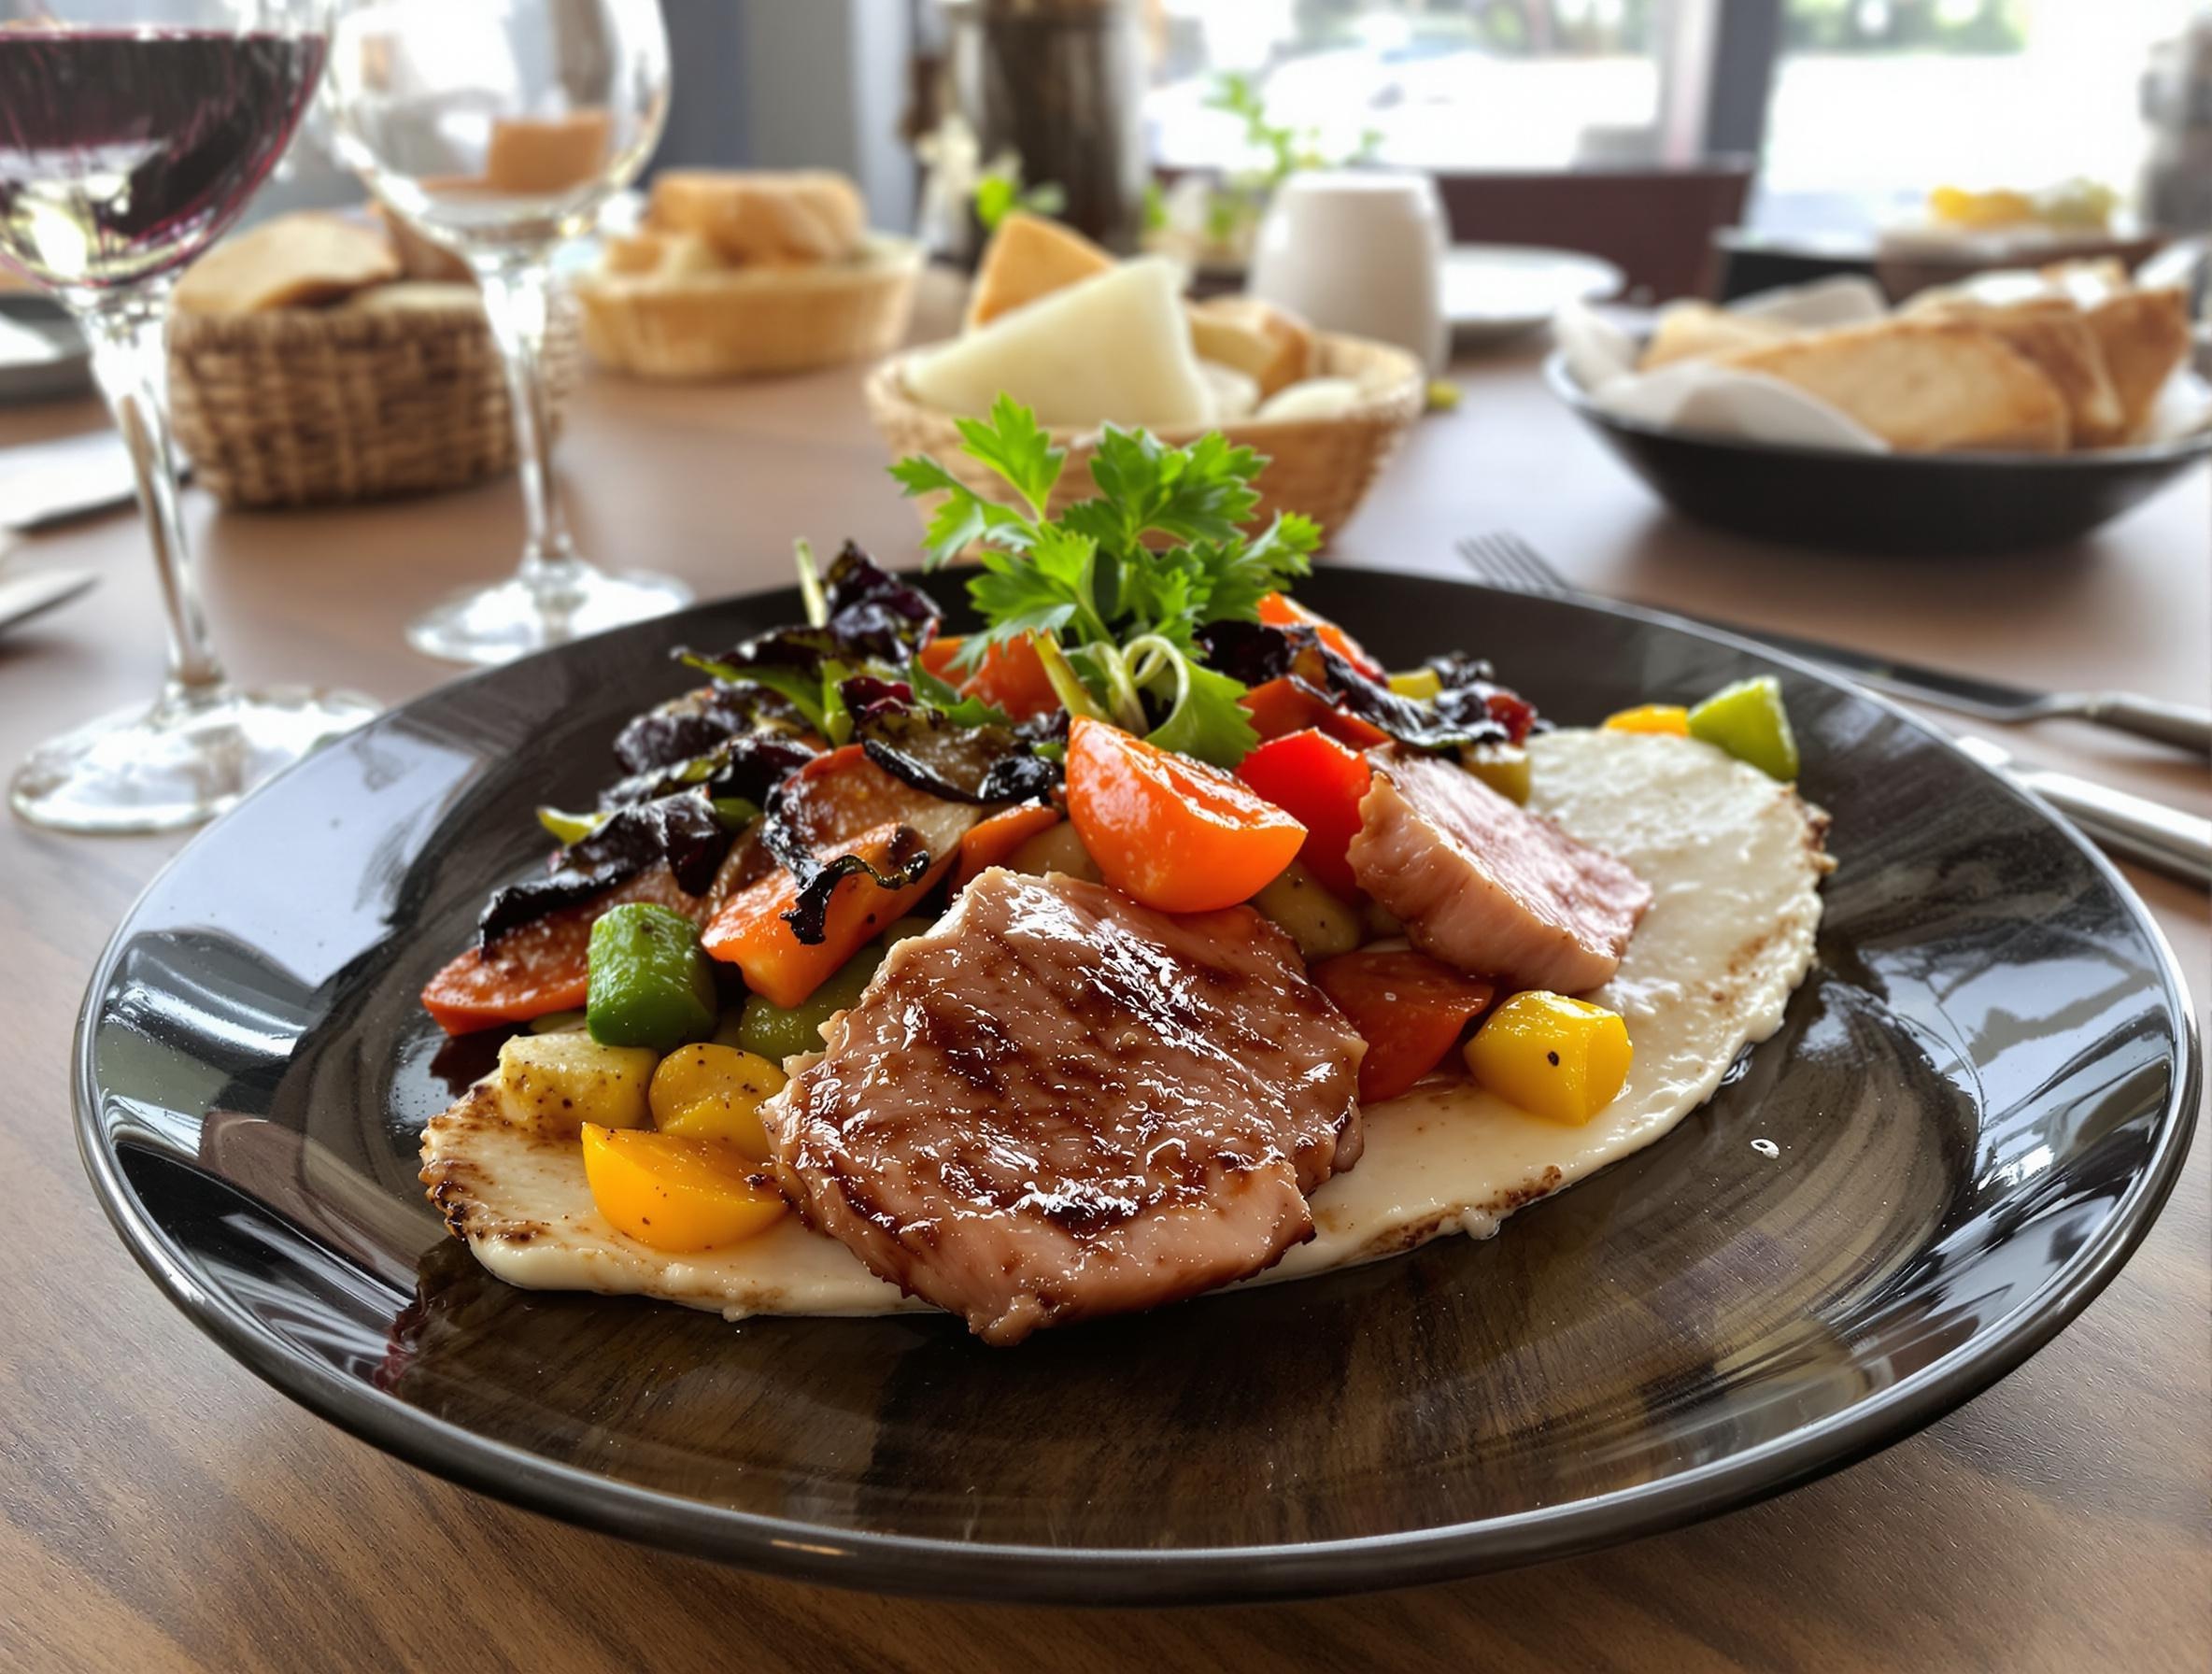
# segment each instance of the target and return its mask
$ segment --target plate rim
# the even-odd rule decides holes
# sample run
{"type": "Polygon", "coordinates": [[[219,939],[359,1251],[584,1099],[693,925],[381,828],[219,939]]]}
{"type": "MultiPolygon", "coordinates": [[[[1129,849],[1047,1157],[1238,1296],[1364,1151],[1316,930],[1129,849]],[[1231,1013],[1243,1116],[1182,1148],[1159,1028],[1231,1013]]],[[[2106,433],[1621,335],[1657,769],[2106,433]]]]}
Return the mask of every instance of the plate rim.
{"type": "Polygon", "coordinates": [[[1680,430],[1618,415],[1599,407],[1569,369],[1566,350],[1554,348],[1545,357],[1540,370],[1548,387],[1576,415],[1594,427],[1639,437],[1761,457],[1848,463],[1856,462],[1964,478],[1979,475],[2034,470],[2088,474],[2113,467],[2163,467],[2183,470],[2212,456],[2212,425],[2165,442],[2049,454],[2006,450],[1948,453],[1867,452],[1680,430]]]}
{"type": "MultiPolygon", "coordinates": [[[[1967,756],[1949,733],[1895,702],[1782,651],[1660,610],[1596,598],[1553,602],[1688,633],[1842,691],[1898,718],[2029,808],[2085,857],[2146,936],[2176,1029],[2177,1062],[2149,1158],[2096,1231],[2054,1274],[1989,1329],[1855,1404],[1750,1449],[1652,1482],[1473,1522],[1323,1541],[1184,1549],[1039,1546],[846,1530],[692,1500],[599,1475],[480,1435],[301,1355],[218,1287],[201,1284],[188,1258],[129,1185],[102,1124],[91,1048],[96,1009],[136,917],[169,877],[230,822],[226,814],[185,843],[134,898],[94,962],[72,1035],[71,1104],[79,1156],[103,1212],[125,1247],[173,1305],[248,1370],[317,1416],[402,1462],[513,1506],[620,1538],[801,1582],[883,1594],[1065,1606],[1192,1605],[1312,1597],[1434,1582],[1581,1554],[1734,1511],[1821,1479],[1911,1436],[2001,1382],[2054,1339],[2114,1280],[2154,1226],[2186,1163],[2204,1091],[2203,1043],[2185,974],[2162,927],[2116,866],[2038,795],[1967,756]]],[[[440,684],[367,723],[377,727],[418,703],[502,674],[513,662],[440,684]]],[[[1438,572],[1357,566],[1374,573],[1485,592],[1510,592],[1438,572]]],[[[773,589],[702,601],[688,610],[719,608],[791,590],[773,589]]]]}

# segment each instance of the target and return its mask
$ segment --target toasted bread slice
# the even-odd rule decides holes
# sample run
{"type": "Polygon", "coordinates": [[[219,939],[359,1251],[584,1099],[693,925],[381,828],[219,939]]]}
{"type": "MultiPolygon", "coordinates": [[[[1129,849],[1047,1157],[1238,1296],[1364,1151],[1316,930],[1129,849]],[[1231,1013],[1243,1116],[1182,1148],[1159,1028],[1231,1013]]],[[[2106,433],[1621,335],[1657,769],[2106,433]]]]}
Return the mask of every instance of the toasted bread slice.
{"type": "Polygon", "coordinates": [[[379,204],[373,207],[386,230],[400,264],[404,279],[458,283],[475,283],[473,272],[460,255],[428,238],[399,215],[379,204]]]}
{"type": "Polygon", "coordinates": [[[556,194],[595,182],[608,166],[612,132],[611,113],[603,108],[587,108],[554,117],[495,117],[485,161],[485,184],[494,192],[526,195],[556,194]]]}
{"type": "Polygon", "coordinates": [[[2047,375],[2067,402],[2072,446],[2078,447],[2106,446],[2120,439],[2127,429],[2124,415],[2098,338],[2081,311],[2063,297],[2049,296],[2002,305],[1993,305],[1955,299],[1932,311],[1934,316],[1969,320],[1992,331],[2047,375]]]}
{"type": "Polygon", "coordinates": [[[367,288],[399,279],[404,272],[398,256],[383,229],[323,213],[284,215],[220,244],[192,264],[176,287],[176,306],[199,314],[233,316],[288,307],[315,306],[337,302],[367,288]]]}
{"type": "Polygon", "coordinates": [[[2186,294],[2177,288],[2154,291],[2129,291],[2115,294],[2087,310],[2086,319],[2101,348],[2121,409],[2121,427],[2116,441],[2140,438],[2162,386],[2189,353],[2191,332],[2186,294]]]}
{"type": "Polygon", "coordinates": [[[845,177],[828,171],[670,170],[655,177],[650,194],[647,223],[659,232],[699,234],[730,265],[776,264],[788,265],[848,261],[859,255],[865,236],[865,209],[857,188],[845,177]]]}
{"type": "Polygon", "coordinates": [[[1737,315],[1701,302],[1685,301],[1670,304],[1660,311],[1651,338],[1638,365],[1646,372],[1682,361],[1716,359],[1720,356],[1764,347],[1797,334],[1792,328],[1773,319],[1737,315]]]}
{"type": "Polygon", "coordinates": [[[1312,376],[1318,369],[1318,348],[1313,332],[1305,320],[1287,310],[1256,298],[1240,295],[1220,297],[1186,305],[1192,323],[1195,346],[1200,357],[1235,365],[1259,382],[1263,401],[1292,384],[1312,376]],[[1255,367],[1230,358],[1230,352],[1250,352],[1247,340],[1255,336],[1268,345],[1267,358],[1255,367]]]}
{"type": "Polygon", "coordinates": [[[964,326],[970,331],[1006,313],[1113,266],[1114,258],[1101,247],[1057,222],[1018,210],[1006,216],[994,233],[983,255],[970,297],[964,326]]]}
{"type": "Polygon", "coordinates": [[[1895,319],[1810,334],[1721,357],[1720,364],[1775,377],[1831,404],[1902,451],[1995,450],[2054,453],[2065,449],[2070,433],[2066,402],[2049,377],[1994,333],[1974,321],[1940,319],[1895,319]]]}

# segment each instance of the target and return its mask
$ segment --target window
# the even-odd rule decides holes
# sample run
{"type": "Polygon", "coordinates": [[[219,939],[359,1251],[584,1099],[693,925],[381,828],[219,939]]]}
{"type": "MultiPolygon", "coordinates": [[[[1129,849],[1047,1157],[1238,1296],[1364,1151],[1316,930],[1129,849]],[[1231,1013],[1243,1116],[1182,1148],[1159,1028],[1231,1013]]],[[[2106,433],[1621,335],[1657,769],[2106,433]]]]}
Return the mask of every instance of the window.
{"type": "Polygon", "coordinates": [[[1650,155],[1661,111],[1661,78],[1654,17],[1661,0],[1159,0],[1156,15],[1159,67],[1146,106],[1156,157],[1170,165],[1232,168],[1249,163],[1239,120],[1210,106],[1223,71],[1242,72],[1261,84],[1270,122],[1314,134],[1323,155],[1343,156],[1362,148],[1383,163],[1442,169],[1562,167],[1623,152],[1650,155]]]}
{"type": "Polygon", "coordinates": [[[1936,184],[2034,190],[2082,176],[2133,194],[2147,146],[2136,93],[2154,42],[2180,33],[2195,5],[2191,0],[1786,0],[1753,221],[1771,232],[1870,227],[1916,206],[1936,184]]]}

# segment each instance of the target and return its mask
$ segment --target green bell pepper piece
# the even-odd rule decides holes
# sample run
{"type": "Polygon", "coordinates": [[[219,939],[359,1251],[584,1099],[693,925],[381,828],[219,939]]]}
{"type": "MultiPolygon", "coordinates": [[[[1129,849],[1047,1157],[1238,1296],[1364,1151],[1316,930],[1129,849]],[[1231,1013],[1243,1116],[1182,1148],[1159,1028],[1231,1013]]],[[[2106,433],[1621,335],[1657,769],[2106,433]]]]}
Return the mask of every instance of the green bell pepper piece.
{"type": "Polygon", "coordinates": [[[630,902],[610,909],[594,923],[589,940],[587,1027],[592,1039],[603,1044],[650,1047],[663,1052],[713,1035],[719,1006],[711,962],[699,944],[696,928],[684,916],[650,903],[630,902]]]}

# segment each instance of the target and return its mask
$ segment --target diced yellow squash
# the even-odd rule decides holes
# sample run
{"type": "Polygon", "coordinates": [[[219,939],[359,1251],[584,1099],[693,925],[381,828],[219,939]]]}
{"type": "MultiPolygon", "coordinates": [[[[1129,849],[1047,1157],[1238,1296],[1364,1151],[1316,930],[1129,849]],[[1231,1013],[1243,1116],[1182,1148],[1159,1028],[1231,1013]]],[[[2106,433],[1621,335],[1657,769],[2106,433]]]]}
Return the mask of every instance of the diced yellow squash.
{"type": "Polygon", "coordinates": [[[520,1033],[504,1042],[500,1052],[498,1074],[508,1110],[551,1136],[574,1136],[585,1121],[614,1128],[644,1128],[649,1122],[648,1087],[659,1056],[648,1048],[603,1045],[580,1030],[540,1034],[520,1033]]]}
{"type": "Polygon", "coordinates": [[[1323,886],[1302,862],[1295,860],[1252,899],[1252,905],[1288,934],[1308,964],[1354,950],[1363,939],[1359,911],[1323,886]]]}
{"type": "Polygon", "coordinates": [[[1524,747],[1508,744],[1485,744],[1465,746],[1461,752],[1462,764],[1469,773],[1515,804],[1526,804],[1533,784],[1530,759],[1524,747]]]}
{"type": "Polygon", "coordinates": [[[1492,1012],[1465,1048],[1466,1063],[1476,1083],[1527,1114],[1566,1125],[1581,1126],[1611,1102],[1626,1083],[1634,1050],[1623,1017],[1590,1002],[1546,991],[1520,992],[1492,1012]]]}
{"type": "Polygon", "coordinates": [[[1387,677],[1390,689],[1398,695],[1416,700],[1433,700],[1441,693],[1441,680],[1437,671],[1429,667],[1392,674],[1387,677]]]}
{"type": "Polygon", "coordinates": [[[1689,736],[1689,711],[1684,706],[1665,704],[1645,704],[1618,712],[1609,716],[1603,724],[1607,730],[1638,733],[1689,736]]]}
{"type": "Polygon", "coordinates": [[[660,1132],[728,1142],[754,1162],[765,1162],[770,1153],[759,1107],[787,1085],[781,1067],[758,1055],[730,1045],[707,1043],[683,1046],[666,1056],[655,1071],[647,1093],[656,1127],[660,1132]]]}
{"type": "Polygon", "coordinates": [[[734,1243],[767,1229],[788,1207],[774,1184],[735,1148],[725,1142],[649,1131],[617,1130],[588,1123],[581,1131],[584,1166],[596,1208],[617,1230],[651,1247],[668,1253],[691,1253],[734,1243]]]}

